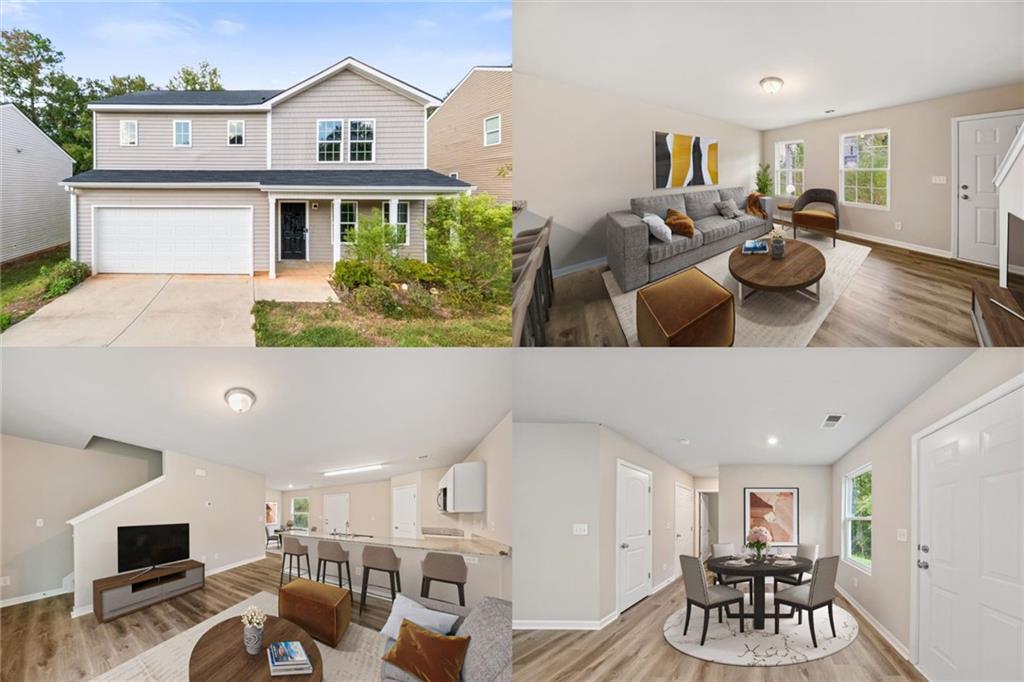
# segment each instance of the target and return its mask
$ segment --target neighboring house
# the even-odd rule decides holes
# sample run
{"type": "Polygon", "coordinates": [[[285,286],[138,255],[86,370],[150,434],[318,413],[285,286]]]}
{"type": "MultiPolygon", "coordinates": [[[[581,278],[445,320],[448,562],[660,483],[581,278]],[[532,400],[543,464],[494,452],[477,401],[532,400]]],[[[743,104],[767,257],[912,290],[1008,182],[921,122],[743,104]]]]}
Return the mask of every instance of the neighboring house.
{"type": "Polygon", "coordinates": [[[348,58],[283,91],[148,91],[113,97],[91,104],[94,124],[94,170],[71,177],[64,183],[74,190],[71,201],[72,257],[91,264],[94,272],[156,273],[252,273],[258,271],[277,276],[279,262],[290,260],[333,263],[345,256],[347,236],[359,218],[378,208],[404,239],[401,255],[422,260],[426,257],[423,223],[429,201],[439,195],[471,191],[470,185],[426,168],[426,110],[441,103],[433,96],[354,59],[348,58]]]}
{"type": "Polygon", "coordinates": [[[0,107],[0,225],[0,262],[4,262],[69,243],[69,222],[66,193],[58,183],[72,173],[74,160],[12,103],[2,103],[0,107]]]}
{"type": "Polygon", "coordinates": [[[428,118],[428,161],[430,167],[442,173],[468,182],[477,187],[477,191],[491,194],[503,202],[512,202],[512,80],[511,67],[480,66],[472,69],[445,99],[443,105],[428,118]]]}

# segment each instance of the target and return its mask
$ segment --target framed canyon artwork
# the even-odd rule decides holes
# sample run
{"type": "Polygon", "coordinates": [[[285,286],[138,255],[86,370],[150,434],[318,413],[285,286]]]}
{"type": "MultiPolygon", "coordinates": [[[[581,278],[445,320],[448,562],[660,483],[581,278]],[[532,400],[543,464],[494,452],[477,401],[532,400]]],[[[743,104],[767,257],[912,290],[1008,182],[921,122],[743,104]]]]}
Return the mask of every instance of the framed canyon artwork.
{"type": "Polygon", "coordinates": [[[690,186],[717,185],[719,172],[718,159],[718,140],[697,136],[659,132],[654,132],[654,189],[668,189],[690,186]]]}
{"type": "Polygon", "coordinates": [[[799,544],[799,487],[768,487],[762,488],[744,487],[744,541],[751,527],[762,526],[768,529],[772,536],[772,546],[786,546],[799,544]]]}

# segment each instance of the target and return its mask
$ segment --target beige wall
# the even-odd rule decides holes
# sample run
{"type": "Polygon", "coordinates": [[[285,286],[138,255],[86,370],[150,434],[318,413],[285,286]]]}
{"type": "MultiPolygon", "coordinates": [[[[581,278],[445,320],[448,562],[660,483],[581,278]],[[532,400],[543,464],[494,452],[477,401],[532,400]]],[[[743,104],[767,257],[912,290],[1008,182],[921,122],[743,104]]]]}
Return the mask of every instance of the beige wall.
{"type": "Polygon", "coordinates": [[[3,434],[0,444],[0,470],[2,474],[2,575],[11,579],[11,585],[0,589],[0,599],[5,600],[42,592],[59,591],[73,572],[72,530],[65,521],[146,482],[154,473],[150,458],[129,452],[117,453],[70,448],[3,434]],[[36,519],[43,519],[44,527],[36,527],[36,519]]]}
{"type": "Polygon", "coordinates": [[[390,482],[386,480],[367,483],[340,485],[313,489],[284,491],[282,495],[282,521],[292,520],[291,509],[291,500],[296,497],[310,497],[310,524],[322,529],[323,523],[323,496],[327,494],[342,493],[349,493],[349,508],[350,528],[353,533],[366,534],[377,536],[390,536],[390,482]]]}
{"type": "Polygon", "coordinates": [[[983,349],[976,352],[921,395],[832,466],[832,523],[833,554],[841,554],[841,524],[842,480],[844,475],[868,462],[872,463],[873,479],[872,570],[871,576],[840,561],[838,584],[870,612],[873,617],[905,646],[909,646],[910,600],[910,561],[912,549],[909,542],[896,541],[897,529],[911,529],[911,437],[976,398],[1024,371],[1024,352],[1020,349],[983,349]]]}
{"type": "Polygon", "coordinates": [[[660,131],[699,135],[719,139],[720,186],[753,188],[757,164],[761,157],[761,131],[644,102],[519,73],[513,73],[513,111],[519,133],[513,142],[515,165],[513,194],[517,200],[527,200],[530,211],[543,216],[553,215],[557,224],[551,240],[553,266],[557,269],[605,257],[605,214],[610,211],[629,209],[629,198],[679,190],[653,190],[653,132],[660,131]]]}
{"type": "Polygon", "coordinates": [[[740,552],[744,545],[744,510],[743,487],[799,487],[799,542],[805,544],[818,544],[821,555],[826,555],[831,546],[830,523],[832,510],[831,499],[831,483],[832,471],[830,466],[792,466],[768,464],[764,465],[719,465],[718,532],[719,542],[732,542],[740,552]]]}
{"type": "Polygon", "coordinates": [[[190,526],[190,553],[192,558],[204,562],[208,573],[246,561],[262,558],[265,552],[265,534],[263,526],[265,479],[262,475],[178,453],[164,452],[163,479],[155,479],[146,489],[137,489],[110,506],[78,520],[74,527],[75,609],[80,612],[91,608],[93,580],[117,573],[117,526],[187,522],[190,526]],[[206,471],[203,477],[195,473],[197,467],[206,471]]]}
{"type": "Polygon", "coordinates": [[[959,116],[1024,108],[1024,83],[886,108],[767,131],[763,137],[763,153],[765,161],[773,163],[775,142],[803,139],[806,147],[805,187],[821,187],[839,191],[839,138],[841,134],[888,127],[891,131],[891,182],[890,211],[840,206],[840,229],[912,244],[941,252],[949,252],[951,248],[952,210],[951,199],[955,181],[952,165],[951,118],[959,116]],[[946,176],[947,184],[931,184],[931,176],[946,176]],[[895,230],[895,221],[902,221],[902,230],[895,230]]]}
{"type": "MultiPolygon", "coordinates": [[[[486,466],[485,512],[455,514],[457,527],[463,530],[467,536],[479,536],[508,545],[512,545],[513,507],[511,484],[513,479],[512,434],[512,415],[510,411],[466,458],[465,462],[482,461],[486,466]]],[[[428,490],[436,492],[437,478],[428,490]]],[[[430,502],[436,510],[433,495],[430,495],[430,502]]]]}

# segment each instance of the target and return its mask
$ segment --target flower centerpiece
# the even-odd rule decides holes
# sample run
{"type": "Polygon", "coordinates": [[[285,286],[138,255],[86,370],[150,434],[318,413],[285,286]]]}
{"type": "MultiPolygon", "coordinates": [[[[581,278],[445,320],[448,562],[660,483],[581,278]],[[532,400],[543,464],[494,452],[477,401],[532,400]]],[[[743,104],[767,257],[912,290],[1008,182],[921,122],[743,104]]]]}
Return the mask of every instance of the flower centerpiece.
{"type": "Polygon", "coordinates": [[[756,561],[762,561],[764,557],[764,553],[768,545],[772,541],[772,537],[768,529],[762,526],[754,526],[749,531],[746,540],[746,548],[753,550],[756,554],[756,561]]]}
{"type": "Polygon", "coordinates": [[[243,639],[246,651],[251,655],[259,654],[262,650],[264,626],[268,615],[258,607],[254,605],[248,607],[242,614],[241,619],[244,625],[244,630],[243,639]]]}
{"type": "Polygon", "coordinates": [[[771,254],[773,259],[781,259],[784,257],[785,245],[785,232],[783,226],[775,225],[769,235],[771,244],[771,254]]]}

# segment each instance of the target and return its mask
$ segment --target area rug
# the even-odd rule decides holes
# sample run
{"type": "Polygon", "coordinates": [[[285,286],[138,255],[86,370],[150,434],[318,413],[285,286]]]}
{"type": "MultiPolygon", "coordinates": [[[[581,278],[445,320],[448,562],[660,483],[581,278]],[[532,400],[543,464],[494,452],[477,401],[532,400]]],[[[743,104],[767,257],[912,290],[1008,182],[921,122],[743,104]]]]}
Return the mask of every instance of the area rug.
{"type": "MultiPolygon", "coordinates": [[[[797,618],[780,619],[779,635],[774,634],[774,619],[766,617],[764,631],[753,630],[751,620],[747,620],[744,633],[739,633],[739,620],[723,618],[723,623],[719,625],[716,610],[711,613],[705,645],[701,646],[700,641],[703,622],[703,610],[696,607],[692,609],[688,633],[683,635],[686,613],[686,608],[672,614],[664,624],[664,637],[669,644],[683,653],[702,660],[737,666],[778,666],[802,663],[830,656],[850,645],[857,637],[859,628],[855,619],[847,610],[833,604],[836,637],[832,636],[826,608],[815,610],[815,627],[818,646],[813,648],[805,611],[803,624],[798,624],[797,618]]],[[[766,595],[766,614],[773,614],[772,593],[766,595]]],[[[780,607],[783,613],[788,613],[788,607],[780,607]]],[[[752,607],[744,604],[748,614],[752,607]]]]}
{"type": "MultiPolygon", "coordinates": [[[[194,645],[204,633],[214,625],[228,618],[239,617],[248,606],[255,605],[271,615],[277,615],[277,596],[266,592],[261,592],[231,607],[120,665],[95,679],[107,682],[141,681],[152,682],[178,682],[188,679],[189,658],[194,645]]],[[[323,660],[324,680],[348,681],[363,680],[379,680],[387,638],[378,632],[352,623],[335,649],[316,642],[323,660]]],[[[240,654],[243,645],[239,642],[240,654]]]]}
{"type": "MultiPolygon", "coordinates": [[[[731,291],[736,299],[736,321],[735,346],[774,347],[806,347],[870,253],[870,247],[839,240],[833,249],[830,237],[814,233],[801,232],[800,241],[812,244],[826,257],[826,272],[821,281],[820,303],[815,302],[796,292],[776,292],[760,291],[748,298],[741,307],[738,303],[738,282],[729,274],[728,261],[731,250],[699,263],[696,267],[731,291]]],[[[623,331],[630,346],[638,346],[636,327],[636,290],[623,293],[610,270],[603,272],[604,281],[623,331]]]]}

